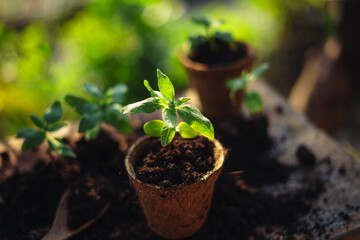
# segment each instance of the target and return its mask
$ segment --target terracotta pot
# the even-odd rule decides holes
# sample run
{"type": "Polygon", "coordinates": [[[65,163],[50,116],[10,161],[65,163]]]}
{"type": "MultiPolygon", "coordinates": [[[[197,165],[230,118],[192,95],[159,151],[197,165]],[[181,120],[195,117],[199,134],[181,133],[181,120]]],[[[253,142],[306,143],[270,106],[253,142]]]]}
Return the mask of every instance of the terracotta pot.
{"type": "Polygon", "coordinates": [[[225,84],[227,80],[240,76],[243,70],[250,71],[252,66],[256,59],[254,49],[250,46],[241,42],[236,42],[239,48],[243,48],[246,52],[246,56],[233,63],[225,65],[215,65],[209,66],[205,64],[193,61],[187,56],[187,51],[183,48],[179,54],[179,58],[182,64],[185,68],[188,74],[190,86],[196,89],[198,93],[202,107],[202,111],[204,115],[212,119],[222,119],[234,115],[239,112],[243,95],[241,91],[237,94],[235,103],[232,102],[229,96],[230,91],[225,84]]]}
{"type": "Polygon", "coordinates": [[[135,187],[144,213],[150,227],[154,232],[163,237],[173,239],[184,238],[192,235],[202,227],[207,217],[210,208],[215,182],[219,176],[222,170],[225,157],[225,150],[217,140],[209,140],[209,144],[214,148],[214,157],[216,161],[214,169],[206,174],[202,180],[189,185],[179,185],[168,188],[164,188],[143,182],[136,177],[133,166],[134,163],[139,157],[144,156],[144,151],[147,151],[147,144],[150,137],[146,136],[139,139],[129,150],[125,159],[125,164],[131,184],[135,187]]]}

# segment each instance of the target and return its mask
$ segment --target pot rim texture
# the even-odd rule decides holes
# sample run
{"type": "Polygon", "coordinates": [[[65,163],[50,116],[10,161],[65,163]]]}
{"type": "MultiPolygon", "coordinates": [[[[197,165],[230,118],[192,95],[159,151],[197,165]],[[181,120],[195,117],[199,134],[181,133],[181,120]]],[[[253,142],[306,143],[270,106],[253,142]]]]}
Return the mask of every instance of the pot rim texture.
{"type": "Polygon", "coordinates": [[[146,186],[158,189],[165,190],[170,190],[170,189],[174,190],[180,188],[200,182],[205,181],[213,174],[218,171],[222,169],[226,156],[226,151],[225,149],[218,140],[214,138],[213,140],[207,139],[210,143],[214,145],[214,153],[215,165],[213,169],[209,171],[199,180],[191,184],[186,184],[184,183],[175,185],[168,187],[164,187],[154,184],[144,182],[137,178],[131,161],[132,155],[136,148],[140,148],[146,146],[147,142],[151,137],[146,135],[141,137],[133,144],[132,144],[127,153],[125,159],[125,164],[128,175],[135,181],[146,186]]]}
{"type": "Polygon", "coordinates": [[[246,56],[232,63],[226,64],[209,65],[191,60],[188,56],[189,49],[188,51],[189,46],[183,45],[178,53],[178,57],[183,66],[188,69],[193,71],[204,72],[209,72],[228,71],[234,69],[236,69],[243,65],[247,65],[250,60],[252,62],[256,60],[256,56],[254,48],[248,44],[240,41],[235,41],[236,44],[240,47],[244,48],[246,52],[246,56]]]}

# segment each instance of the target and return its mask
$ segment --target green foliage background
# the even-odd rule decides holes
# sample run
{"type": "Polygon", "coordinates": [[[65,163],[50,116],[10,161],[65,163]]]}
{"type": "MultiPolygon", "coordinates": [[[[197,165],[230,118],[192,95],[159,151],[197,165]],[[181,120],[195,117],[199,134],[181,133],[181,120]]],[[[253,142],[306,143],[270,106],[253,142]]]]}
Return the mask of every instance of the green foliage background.
{"type": "MultiPolygon", "coordinates": [[[[287,21],[291,21],[291,9],[295,9],[318,5],[321,0],[295,1],[266,0],[240,0],[223,2],[219,1],[196,5],[192,1],[168,0],[94,0],[70,14],[50,21],[45,19],[30,21],[22,27],[17,27],[10,24],[0,24],[0,138],[13,134],[21,127],[29,124],[28,113],[39,114],[56,99],[63,101],[66,93],[83,95],[82,87],[84,82],[94,82],[106,89],[120,82],[128,84],[129,90],[127,103],[138,100],[147,95],[146,90],[141,86],[145,78],[154,86],[156,82],[156,69],[160,68],[171,78],[176,88],[181,90],[187,87],[187,77],[176,57],[180,47],[186,41],[188,36],[200,32],[201,28],[191,23],[190,17],[205,15],[225,19],[226,24],[220,28],[232,32],[235,38],[249,43],[255,47],[260,58],[264,58],[279,48],[279,40],[284,31],[287,21]]],[[[70,108],[64,107],[64,118],[74,119],[76,115],[70,108]]]]}

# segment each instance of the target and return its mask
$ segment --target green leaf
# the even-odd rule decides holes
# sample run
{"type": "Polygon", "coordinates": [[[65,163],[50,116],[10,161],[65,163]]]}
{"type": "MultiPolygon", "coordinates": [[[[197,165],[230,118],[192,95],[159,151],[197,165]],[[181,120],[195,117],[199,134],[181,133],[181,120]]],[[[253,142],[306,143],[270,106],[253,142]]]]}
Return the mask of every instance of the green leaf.
{"type": "Polygon", "coordinates": [[[257,80],[265,71],[269,69],[269,65],[266,63],[264,63],[260,65],[255,69],[251,72],[251,81],[257,80]]]}
{"type": "Polygon", "coordinates": [[[161,132],[161,145],[164,146],[168,145],[172,140],[176,133],[176,132],[175,128],[170,128],[165,125],[162,129],[161,132]]]}
{"type": "Polygon", "coordinates": [[[188,139],[197,137],[198,136],[198,132],[192,128],[186,123],[185,122],[181,122],[177,127],[177,131],[178,131],[181,137],[186,138],[188,139]]]}
{"type": "Polygon", "coordinates": [[[175,92],[174,87],[169,78],[158,69],[157,70],[158,86],[161,93],[166,99],[172,102],[173,100],[174,102],[175,92]]]}
{"type": "Polygon", "coordinates": [[[128,87],[124,84],[119,84],[107,90],[106,94],[107,98],[109,98],[111,99],[110,102],[122,104],[125,100],[126,96],[126,94],[128,91],[128,87]]]}
{"type": "Polygon", "coordinates": [[[193,22],[206,28],[207,28],[211,27],[212,23],[212,19],[208,17],[204,16],[200,16],[202,17],[196,17],[192,18],[192,20],[193,22]]]}
{"type": "Polygon", "coordinates": [[[199,110],[195,107],[190,105],[186,105],[178,107],[177,108],[178,112],[183,121],[190,125],[191,127],[206,137],[210,139],[214,139],[214,131],[213,126],[209,120],[203,116],[199,110]]]}
{"type": "Polygon", "coordinates": [[[45,137],[45,133],[41,131],[31,129],[27,128],[22,128],[18,133],[17,137],[20,138],[25,138],[25,139],[22,146],[22,151],[24,152],[29,149],[37,145],[39,145],[44,141],[45,137]]]}
{"type": "Polygon", "coordinates": [[[84,114],[86,112],[90,113],[99,110],[99,108],[96,104],[90,103],[84,99],[71,95],[66,95],[65,98],[65,102],[69,104],[70,106],[74,107],[76,111],[80,114],[84,114]]]}
{"type": "Polygon", "coordinates": [[[48,124],[51,124],[56,122],[60,120],[62,115],[62,109],[61,105],[59,101],[55,101],[50,108],[45,112],[43,116],[45,120],[48,124]]]}
{"type": "Polygon", "coordinates": [[[34,114],[30,114],[29,116],[34,124],[38,127],[40,128],[44,128],[46,125],[46,124],[38,115],[34,114]]]}
{"type": "Polygon", "coordinates": [[[131,132],[131,125],[129,120],[127,116],[121,113],[121,108],[119,104],[113,104],[115,105],[108,106],[105,111],[105,122],[113,126],[123,133],[126,134],[132,133],[131,132]]]}
{"type": "Polygon", "coordinates": [[[247,79],[245,74],[242,74],[239,78],[233,79],[227,81],[226,84],[229,89],[233,91],[237,91],[243,89],[245,90],[247,85],[247,79]]]}
{"type": "Polygon", "coordinates": [[[50,132],[53,132],[58,130],[67,125],[66,123],[55,123],[55,124],[48,128],[49,133],[50,132]]]}
{"type": "Polygon", "coordinates": [[[94,84],[85,83],[84,86],[85,91],[91,95],[92,96],[99,100],[103,100],[104,98],[104,94],[101,88],[98,86],[94,84]]]}
{"type": "Polygon", "coordinates": [[[153,97],[131,104],[130,104],[122,108],[121,111],[124,114],[128,114],[147,113],[151,113],[155,111],[163,108],[163,107],[159,102],[159,98],[155,97],[153,97]]]}
{"type": "Polygon", "coordinates": [[[199,45],[207,40],[206,37],[205,37],[201,35],[197,35],[195,36],[191,36],[188,38],[190,43],[190,50],[193,51],[195,50],[198,45],[199,47],[199,45]]]}
{"type": "Polygon", "coordinates": [[[75,158],[76,156],[73,152],[70,146],[62,142],[60,139],[56,138],[49,138],[48,140],[49,148],[55,152],[63,156],[65,156],[75,158]]]}
{"type": "Polygon", "coordinates": [[[175,127],[177,123],[177,116],[175,108],[170,109],[168,108],[164,109],[163,109],[162,113],[162,117],[164,121],[169,128],[175,128],[175,127]]]}
{"type": "Polygon", "coordinates": [[[96,139],[98,137],[100,130],[99,126],[97,126],[93,128],[86,131],[85,132],[85,139],[88,141],[94,139],[96,139]]]}
{"type": "Polygon", "coordinates": [[[191,98],[183,97],[179,99],[175,102],[175,106],[180,106],[186,103],[190,100],[191,100],[191,98]]]}
{"type": "Polygon", "coordinates": [[[103,118],[104,116],[103,112],[99,111],[98,112],[90,113],[85,113],[81,119],[80,121],[79,128],[79,132],[84,132],[93,128],[103,122],[103,118]]]}
{"type": "Polygon", "coordinates": [[[233,43],[234,42],[233,35],[232,37],[231,33],[227,32],[220,32],[216,31],[214,34],[214,37],[218,39],[220,39],[229,43],[233,43]]]}
{"type": "Polygon", "coordinates": [[[148,81],[146,80],[144,80],[144,85],[151,94],[151,97],[158,97],[161,104],[162,104],[167,107],[168,107],[169,104],[167,99],[158,91],[154,91],[151,87],[148,81]]]}
{"type": "Polygon", "coordinates": [[[166,127],[166,125],[163,121],[159,120],[152,120],[154,121],[147,122],[144,126],[143,128],[146,135],[153,137],[160,137],[161,135],[162,130],[165,125],[166,127]]]}
{"type": "Polygon", "coordinates": [[[245,103],[246,106],[249,112],[253,114],[254,113],[258,113],[262,111],[263,111],[263,104],[261,98],[259,94],[255,92],[247,92],[244,99],[245,103]]]}

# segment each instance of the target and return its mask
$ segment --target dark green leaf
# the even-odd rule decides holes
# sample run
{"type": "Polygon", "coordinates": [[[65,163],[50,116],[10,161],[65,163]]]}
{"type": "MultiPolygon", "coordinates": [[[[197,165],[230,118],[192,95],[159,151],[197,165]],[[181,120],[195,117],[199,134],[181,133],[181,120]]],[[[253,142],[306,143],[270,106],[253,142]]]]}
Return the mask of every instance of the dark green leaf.
{"type": "Polygon", "coordinates": [[[269,69],[269,65],[267,63],[263,63],[251,72],[251,80],[253,81],[258,79],[265,71],[269,69]]]}
{"type": "Polygon", "coordinates": [[[244,74],[242,74],[239,78],[233,79],[227,81],[226,84],[229,89],[233,91],[237,91],[242,89],[246,89],[247,83],[246,75],[244,74]]]}
{"type": "Polygon", "coordinates": [[[16,137],[19,138],[26,138],[31,136],[35,134],[35,132],[37,132],[39,131],[31,128],[23,128],[19,130],[16,137]]]}
{"type": "Polygon", "coordinates": [[[207,28],[211,27],[212,23],[212,19],[208,17],[204,16],[200,16],[202,17],[196,17],[192,18],[192,20],[193,22],[206,28],[207,28]]]}
{"type": "Polygon", "coordinates": [[[161,93],[166,99],[170,101],[174,101],[175,93],[174,87],[169,78],[158,69],[157,70],[158,86],[161,93]]]}
{"type": "Polygon", "coordinates": [[[126,96],[126,94],[128,91],[128,87],[124,84],[119,84],[107,90],[106,94],[107,98],[109,98],[111,99],[110,103],[111,102],[122,104],[125,100],[126,96]]]}
{"type": "Polygon", "coordinates": [[[105,122],[113,126],[123,133],[126,134],[132,133],[131,132],[131,125],[129,120],[127,116],[121,113],[121,108],[119,104],[113,104],[115,105],[108,106],[106,110],[105,111],[105,122]]]}
{"type": "Polygon", "coordinates": [[[234,41],[234,40],[232,36],[229,32],[220,32],[216,31],[214,34],[214,37],[218,39],[220,39],[229,43],[235,42],[234,41]]]}
{"type": "Polygon", "coordinates": [[[165,125],[166,125],[163,121],[159,120],[152,120],[154,121],[147,122],[144,126],[143,128],[146,135],[153,137],[160,137],[161,135],[162,130],[165,125]]]}
{"type": "Polygon", "coordinates": [[[93,128],[86,131],[85,132],[85,139],[88,141],[94,139],[96,139],[98,137],[100,130],[99,126],[97,126],[93,128]]]}
{"type": "Polygon", "coordinates": [[[38,127],[40,128],[44,128],[46,125],[46,124],[40,117],[35,114],[30,114],[29,116],[34,124],[38,127]]]}
{"type": "Polygon", "coordinates": [[[85,113],[80,121],[79,128],[79,132],[84,132],[93,128],[103,122],[103,118],[104,116],[103,112],[99,111],[98,112],[90,113],[85,113]]]}
{"type": "Polygon", "coordinates": [[[191,98],[183,97],[179,99],[175,102],[175,106],[180,106],[186,103],[190,100],[191,100],[191,98]]]}
{"type": "Polygon", "coordinates": [[[209,120],[203,116],[199,110],[195,107],[190,105],[185,105],[177,108],[179,114],[183,121],[190,125],[193,129],[197,131],[206,137],[210,139],[214,139],[214,131],[213,126],[209,120]]]}
{"type": "Polygon", "coordinates": [[[188,139],[197,137],[198,136],[198,132],[192,128],[186,123],[185,122],[181,122],[177,127],[177,131],[178,131],[181,137],[186,138],[188,139]]]}
{"type": "Polygon", "coordinates": [[[74,107],[76,111],[80,114],[84,114],[86,112],[90,113],[99,110],[99,108],[96,104],[90,103],[84,99],[71,95],[66,95],[65,100],[70,106],[74,107]]]}
{"type": "Polygon", "coordinates": [[[51,124],[56,122],[60,120],[62,115],[62,110],[61,105],[59,101],[55,101],[50,108],[45,112],[43,116],[45,120],[48,124],[51,124]]]}
{"type": "Polygon", "coordinates": [[[131,104],[130,104],[122,108],[121,111],[124,114],[128,114],[147,113],[151,113],[155,111],[163,108],[163,107],[160,103],[159,98],[155,97],[153,97],[131,104]]]}
{"type": "Polygon", "coordinates": [[[175,108],[170,109],[166,108],[167,109],[163,109],[162,113],[162,117],[164,121],[169,128],[175,128],[175,127],[177,123],[177,116],[175,108]]]}
{"type": "Polygon", "coordinates": [[[245,96],[245,104],[249,112],[253,114],[254,113],[258,113],[262,111],[263,109],[263,104],[261,98],[259,94],[255,92],[247,92],[245,96]]]}
{"type": "Polygon", "coordinates": [[[48,131],[53,132],[58,130],[67,125],[66,123],[57,123],[48,128],[48,131]]]}
{"type": "Polygon", "coordinates": [[[198,45],[199,47],[199,45],[207,40],[206,37],[199,35],[195,35],[197,36],[190,36],[189,38],[190,46],[190,50],[193,51],[195,50],[198,45]]]}
{"type": "Polygon", "coordinates": [[[103,100],[104,98],[104,94],[101,88],[98,86],[94,84],[85,83],[84,86],[85,91],[91,95],[92,96],[99,100],[103,100]]]}
{"type": "Polygon", "coordinates": [[[73,152],[70,146],[62,142],[60,139],[56,138],[49,138],[48,140],[49,148],[55,152],[63,156],[65,156],[75,158],[76,156],[73,152]]]}
{"type": "Polygon", "coordinates": [[[172,140],[176,133],[176,132],[175,128],[169,128],[165,125],[162,129],[161,134],[161,145],[164,146],[168,145],[172,140]]]}
{"type": "Polygon", "coordinates": [[[44,141],[45,137],[45,133],[37,130],[29,131],[29,129],[22,129],[23,131],[20,130],[18,134],[18,138],[20,136],[24,136],[25,139],[22,146],[22,151],[24,152],[29,149],[37,145],[39,145],[44,141]]]}

